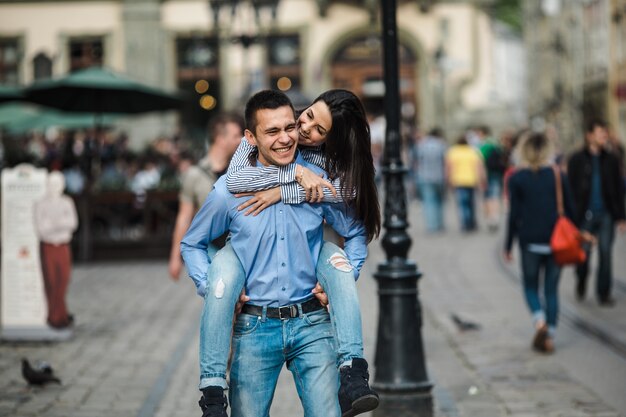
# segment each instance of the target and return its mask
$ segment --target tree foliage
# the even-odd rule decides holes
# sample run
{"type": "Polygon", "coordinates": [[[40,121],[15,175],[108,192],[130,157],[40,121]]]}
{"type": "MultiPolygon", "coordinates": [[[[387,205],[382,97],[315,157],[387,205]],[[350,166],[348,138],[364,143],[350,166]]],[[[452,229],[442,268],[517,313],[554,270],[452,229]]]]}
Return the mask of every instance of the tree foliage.
{"type": "Polygon", "coordinates": [[[514,30],[521,33],[522,27],[522,17],[521,0],[495,0],[490,7],[492,16],[496,19],[510,26],[514,30]]]}

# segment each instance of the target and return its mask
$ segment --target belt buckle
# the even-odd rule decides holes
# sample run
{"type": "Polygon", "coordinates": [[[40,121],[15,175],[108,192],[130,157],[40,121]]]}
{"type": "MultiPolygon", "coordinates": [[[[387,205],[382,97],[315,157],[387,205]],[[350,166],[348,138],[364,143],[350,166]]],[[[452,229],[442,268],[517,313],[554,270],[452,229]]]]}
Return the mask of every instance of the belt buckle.
{"type": "Polygon", "coordinates": [[[279,307],[278,311],[280,320],[287,320],[291,318],[297,317],[298,313],[297,306],[295,305],[289,305],[291,306],[287,306],[279,307]],[[282,312],[285,311],[285,313],[282,312]]]}

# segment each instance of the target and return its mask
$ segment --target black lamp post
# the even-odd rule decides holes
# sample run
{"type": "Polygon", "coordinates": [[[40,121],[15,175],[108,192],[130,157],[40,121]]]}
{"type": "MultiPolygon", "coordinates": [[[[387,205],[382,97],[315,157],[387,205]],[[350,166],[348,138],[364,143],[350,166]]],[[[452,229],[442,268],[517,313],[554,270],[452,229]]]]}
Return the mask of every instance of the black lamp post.
{"type": "Polygon", "coordinates": [[[432,416],[431,383],[428,379],[425,366],[421,333],[421,309],[418,297],[417,282],[421,274],[414,263],[406,259],[412,241],[407,233],[406,194],[403,179],[406,172],[400,156],[400,109],[396,7],[396,0],[381,0],[384,60],[386,134],[383,170],[385,185],[384,226],[386,231],[381,242],[387,256],[386,262],[380,264],[374,275],[378,282],[380,308],[375,363],[375,379],[373,385],[380,395],[381,403],[373,415],[398,417],[407,416],[432,416]]]}

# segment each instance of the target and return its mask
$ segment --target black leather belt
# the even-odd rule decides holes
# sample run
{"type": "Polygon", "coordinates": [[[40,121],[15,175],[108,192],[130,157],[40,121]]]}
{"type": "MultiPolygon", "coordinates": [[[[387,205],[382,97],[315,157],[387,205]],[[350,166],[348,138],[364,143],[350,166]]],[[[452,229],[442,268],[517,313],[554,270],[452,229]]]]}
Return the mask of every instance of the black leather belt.
{"type": "MultiPolygon", "coordinates": [[[[283,320],[299,317],[300,308],[303,314],[323,309],[324,307],[317,298],[313,298],[302,303],[279,307],[267,307],[266,317],[271,318],[277,318],[283,320]]],[[[252,305],[250,304],[245,304],[242,308],[242,313],[251,315],[262,316],[263,306],[252,305]]]]}

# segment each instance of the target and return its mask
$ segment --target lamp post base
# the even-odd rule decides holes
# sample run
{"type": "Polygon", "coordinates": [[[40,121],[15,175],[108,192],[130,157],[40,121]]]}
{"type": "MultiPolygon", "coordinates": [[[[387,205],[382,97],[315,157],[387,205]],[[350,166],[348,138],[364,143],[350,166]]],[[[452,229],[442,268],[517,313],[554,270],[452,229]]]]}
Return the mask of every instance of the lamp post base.
{"type": "Polygon", "coordinates": [[[373,417],[432,417],[434,416],[432,395],[428,392],[393,393],[379,392],[380,404],[378,408],[373,411],[373,417]]]}

